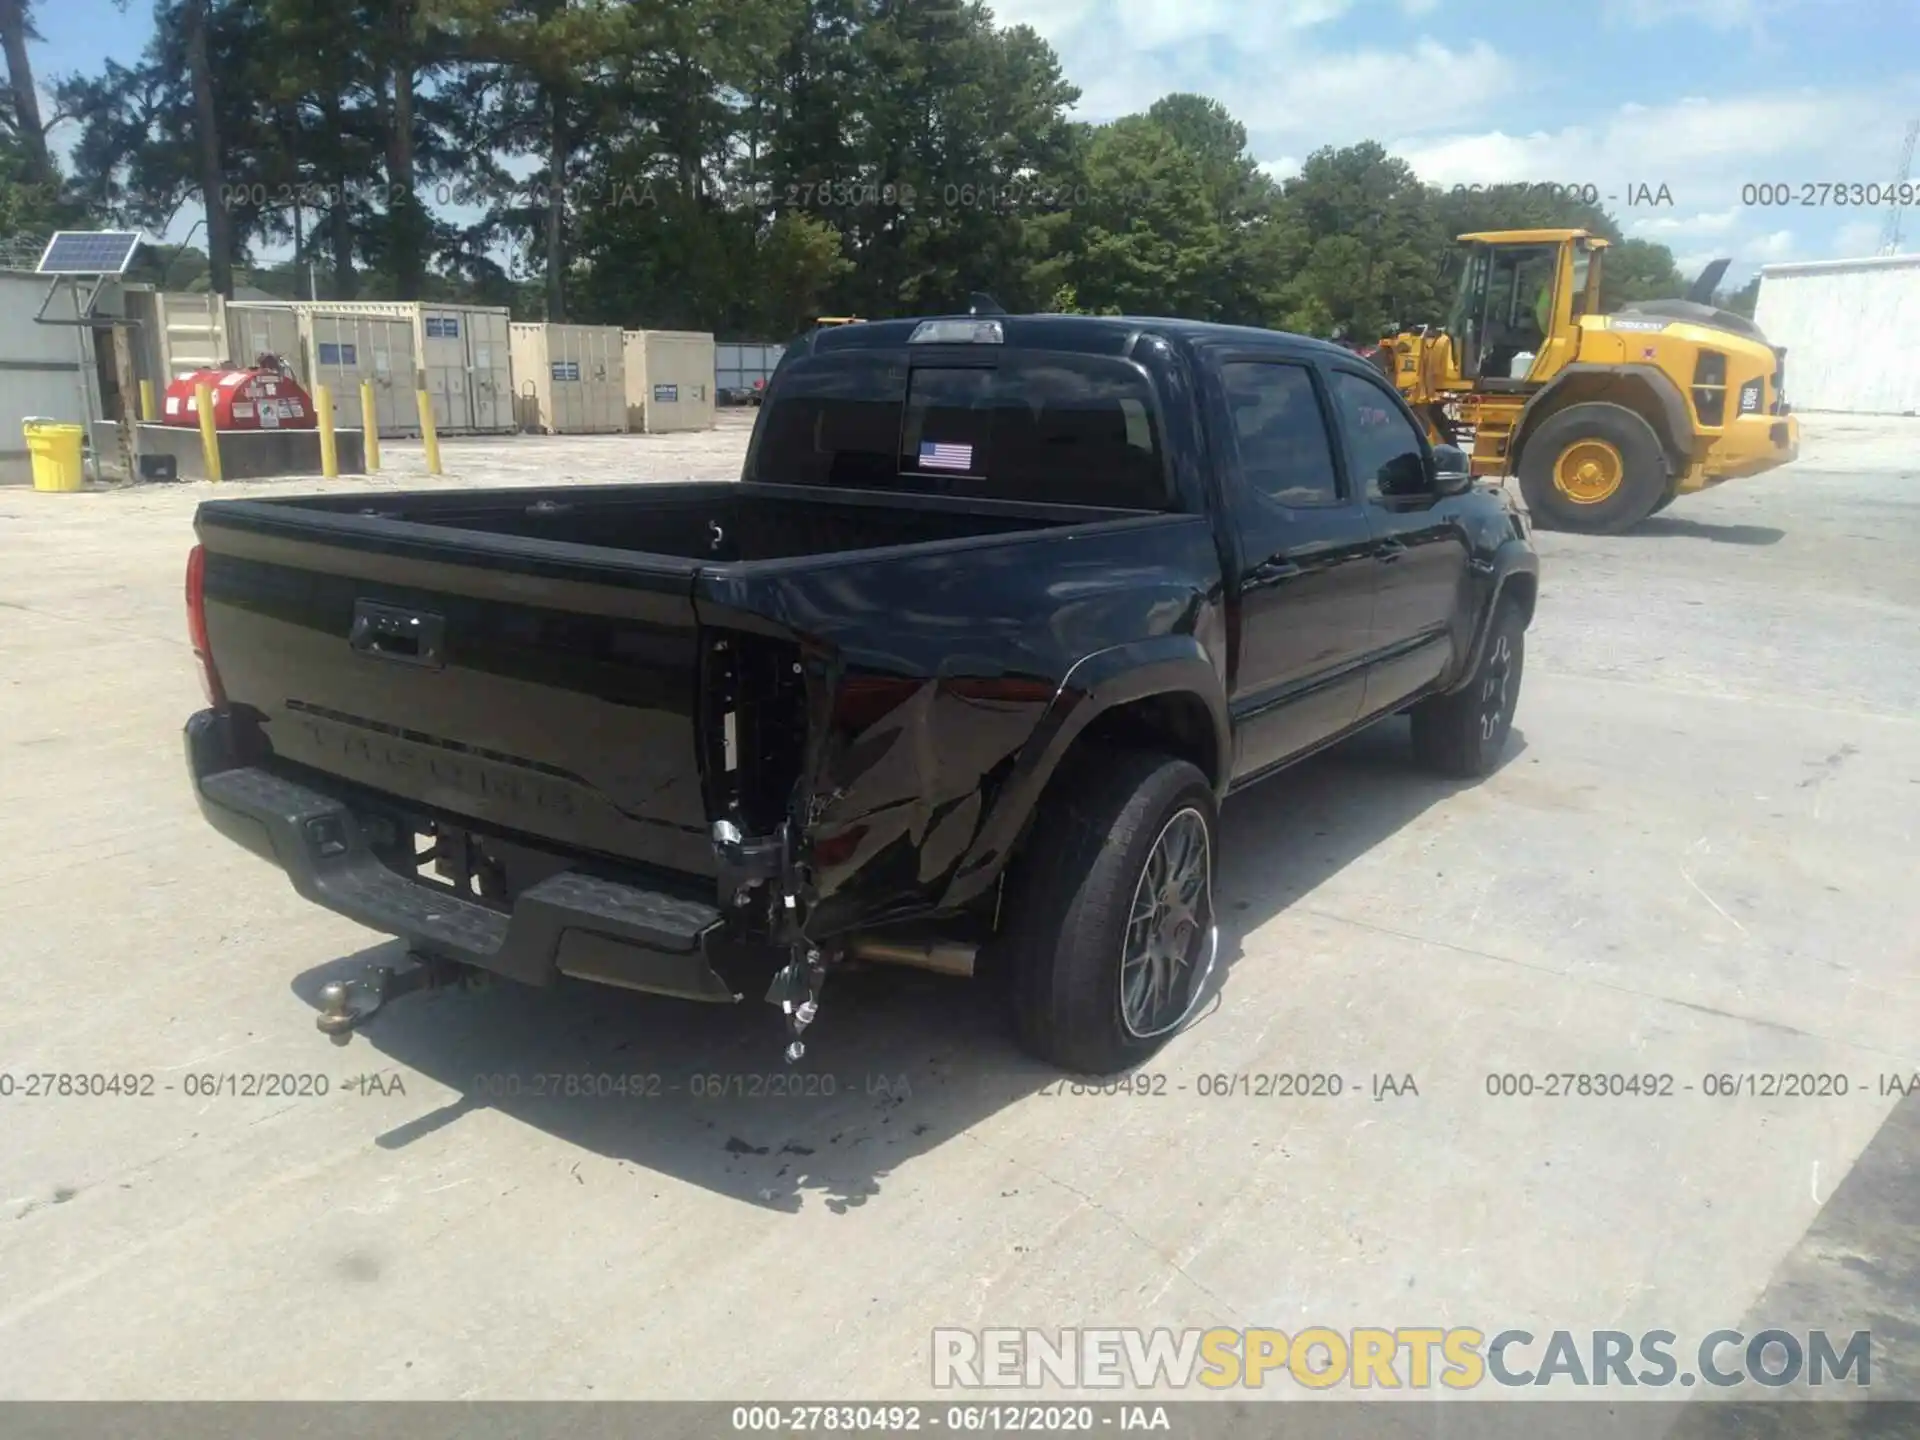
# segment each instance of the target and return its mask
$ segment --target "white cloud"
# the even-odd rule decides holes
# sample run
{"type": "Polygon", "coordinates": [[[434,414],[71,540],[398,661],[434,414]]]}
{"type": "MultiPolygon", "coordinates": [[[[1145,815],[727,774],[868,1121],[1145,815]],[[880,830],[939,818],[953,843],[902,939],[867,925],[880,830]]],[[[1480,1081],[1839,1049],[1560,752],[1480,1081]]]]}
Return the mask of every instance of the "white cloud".
{"type": "Polygon", "coordinates": [[[1630,235],[1671,244],[1673,239],[1699,235],[1729,234],[1741,224],[1743,212],[1736,206],[1724,210],[1683,215],[1658,215],[1633,220],[1622,228],[1630,235]]]}
{"type": "Polygon", "coordinates": [[[1671,26],[1680,22],[1689,22],[1725,34],[1745,30],[1754,44],[1771,49],[1777,44],[1767,22],[1794,12],[1821,8],[1834,9],[1858,4],[1858,0],[1600,0],[1599,16],[1604,24],[1640,29],[1671,26]]]}
{"type": "Polygon", "coordinates": [[[1601,13],[1608,19],[1639,27],[1648,27],[1665,24],[1682,19],[1693,19],[1718,29],[1736,29],[1750,26],[1758,21],[1763,7],[1758,0],[1602,0],[1601,13]]]}
{"type": "Polygon", "coordinates": [[[1881,244],[1884,225],[1884,214],[1871,220],[1856,220],[1840,226],[1834,237],[1835,258],[1856,258],[1876,254],[1881,244]]]}
{"type": "Polygon", "coordinates": [[[1423,38],[1405,49],[1321,52],[1298,43],[1268,45],[1261,51],[1262,63],[1239,74],[1221,74],[1208,45],[1132,53],[1111,50],[1084,67],[1073,66],[1068,74],[1084,91],[1077,111],[1085,119],[1103,120],[1138,111],[1169,91],[1193,91],[1215,98],[1249,130],[1256,156],[1305,153],[1322,146],[1385,138],[1430,122],[1434,102],[1428,86],[1407,84],[1409,75],[1473,74],[1476,94],[1448,111],[1470,120],[1494,107],[1515,80],[1513,65],[1484,41],[1460,48],[1423,38]]]}
{"type": "Polygon", "coordinates": [[[1736,260],[1733,277],[1766,262],[1861,253],[1858,232],[1841,233],[1866,219],[1860,210],[1798,205],[1797,185],[1845,177],[1870,178],[1871,137],[1886,136],[1890,152],[1902,130],[1911,99],[1895,90],[1798,90],[1713,97],[1688,97],[1657,105],[1626,103],[1550,131],[1467,131],[1399,140],[1389,147],[1428,181],[1443,185],[1528,181],[1593,187],[1627,234],[1696,252],[1705,241],[1736,260]],[[1778,185],[1788,204],[1745,204],[1755,185],[1778,185]],[[1644,203],[1664,185],[1672,204],[1644,203]]]}
{"type": "MultiPolygon", "coordinates": [[[[1075,114],[1094,122],[1138,112],[1169,91],[1193,91],[1219,100],[1255,136],[1258,155],[1352,142],[1418,126],[1431,119],[1433,91],[1408,77],[1466,74],[1476,77],[1471,94],[1449,97],[1448,117],[1468,120],[1490,112],[1519,80],[1512,64],[1486,42],[1451,43],[1408,37],[1390,48],[1335,49],[1325,42],[1323,27],[1359,10],[1357,0],[1000,0],[990,6],[1002,24],[1029,23],[1060,52],[1067,78],[1084,92],[1075,114]],[[1222,64],[1222,48],[1228,41],[1237,61],[1222,64]]],[[[1440,0],[1397,0],[1408,15],[1430,14],[1440,0]]]]}
{"type": "Polygon", "coordinates": [[[1624,104],[1590,122],[1519,135],[1496,131],[1407,140],[1392,147],[1435,183],[1491,183],[1526,180],[1599,185],[1606,194],[1631,184],[1668,185],[1677,202],[1702,203],[1738,197],[1742,184],[1812,178],[1816,174],[1850,174],[1858,168],[1859,137],[1897,122],[1898,106],[1892,95],[1799,91],[1720,98],[1688,98],[1657,106],[1624,104]]]}
{"type": "Polygon", "coordinates": [[[1355,7],[1353,0],[1161,0],[1001,0],[988,6],[1002,25],[1028,24],[1059,47],[1072,51],[1094,41],[1131,50],[1148,50],[1216,38],[1231,38],[1248,47],[1269,44],[1338,19],[1355,7]]]}
{"type": "Polygon", "coordinates": [[[989,0],[989,8],[998,24],[1005,26],[1028,25],[1050,40],[1055,40],[1083,24],[1100,5],[1100,0],[989,0]]]}

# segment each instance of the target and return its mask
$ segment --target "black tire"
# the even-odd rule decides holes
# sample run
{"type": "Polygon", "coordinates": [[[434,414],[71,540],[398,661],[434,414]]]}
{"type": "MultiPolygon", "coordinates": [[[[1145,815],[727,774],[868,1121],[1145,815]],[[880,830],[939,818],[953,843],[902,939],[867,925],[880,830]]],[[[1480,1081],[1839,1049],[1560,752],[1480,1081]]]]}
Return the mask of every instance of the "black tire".
{"type": "Polygon", "coordinates": [[[1176,1006],[1184,1020],[1212,958],[1213,862],[1218,850],[1217,802],[1205,775],[1191,763],[1162,755],[1122,751],[1097,751],[1069,759],[1050,785],[1009,882],[995,965],[1007,974],[1015,1032],[1024,1050],[1068,1073],[1095,1076],[1122,1072],[1152,1057],[1180,1025],[1144,1035],[1128,1024],[1122,1006],[1122,955],[1137,891],[1159,839],[1191,810],[1204,825],[1206,870],[1186,979],[1176,1006]]]}
{"type": "Polygon", "coordinates": [[[1421,701],[1412,711],[1412,739],[1415,758],[1423,767],[1457,778],[1482,778],[1496,769],[1506,749],[1523,676],[1525,626],[1520,607],[1513,599],[1502,599],[1491,621],[1485,647],[1471,680],[1456,690],[1421,701]]]}
{"type": "Polygon", "coordinates": [[[1595,534],[1618,534],[1644,519],[1656,509],[1669,484],[1667,464],[1659,439],[1645,420],[1624,406],[1593,402],[1573,405],[1547,419],[1525,439],[1518,470],[1522,492],[1539,528],[1595,534]],[[1555,464],[1566,449],[1583,440],[1603,441],[1618,453],[1623,466],[1619,485],[1605,498],[1592,503],[1579,503],[1562,492],[1555,480],[1555,464]]]}
{"type": "Polygon", "coordinates": [[[1667,490],[1649,513],[1651,515],[1661,513],[1673,503],[1678,497],[1678,489],[1670,484],[1667,490]]]}

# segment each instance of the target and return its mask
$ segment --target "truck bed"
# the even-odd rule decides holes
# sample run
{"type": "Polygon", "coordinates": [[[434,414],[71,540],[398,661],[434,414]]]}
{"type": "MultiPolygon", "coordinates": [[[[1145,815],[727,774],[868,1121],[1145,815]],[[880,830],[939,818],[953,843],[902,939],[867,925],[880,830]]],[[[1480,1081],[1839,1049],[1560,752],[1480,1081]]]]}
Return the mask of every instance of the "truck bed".
{"type": "Polygon", "coordinates": [[[720,482],[206,502],[199,511],[208,646],[235,723],[235,760],[347,803],[403,839],[457,837],[494,869],[493,899],[504,907],[566,863],[668,887],[676,880],[714,891],[713,822],[728,817],[747,835],[771,835],[793,814],[804,814],[821,888],[821,924],[834,924],[841,881],[867,877],[844,916],[922,912],[944,897],[985,831],[988,804],[1073,663],[1112,635],[1188,626],[1205,597],[1194,578],[1218,574],[1211,529],[1202,516],[720,482]]]}
{"type": "Polygon", "coordinates": [[[284,513],[363,518],[525,540],[635,552],[636,556],[699,560],[715,563],[759,562],[1001,535],[1135,513],[959,499],[950,497],[714,482],[636,486],[572,487],[489,492],[417,493],[373,500],[366,497],[305,497],[257,502],[284,513]]]}

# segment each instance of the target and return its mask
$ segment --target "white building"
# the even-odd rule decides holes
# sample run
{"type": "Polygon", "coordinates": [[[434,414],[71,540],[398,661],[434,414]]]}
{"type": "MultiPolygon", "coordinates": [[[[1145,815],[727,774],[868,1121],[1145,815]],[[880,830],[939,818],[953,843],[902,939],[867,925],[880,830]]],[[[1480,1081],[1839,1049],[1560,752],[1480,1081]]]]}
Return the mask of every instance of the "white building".
{"type": "Polygon", "coordinates": [[[1776,264],[1763,267],[1754,319],[1772,345],[1786,349],[1784,393],[1795,410],[1892,415],[1920,415],[1920,254],[1847,260],[1776,264]]]}
{"type": "MultiPolygon", "coordinates": [[[[22,271],[0,270],[0,484],[23,484],[31,482],[31,467],[23,431],[23,420],[33,418],[83,425],[100,416],[100,403],[94,333],[84,326],[37,324],[35,318],[47,300],[49,277],[22,271]]],[[[49,303],[49,314],[70,319],[79,313],[71,290],[49,303]]]]}

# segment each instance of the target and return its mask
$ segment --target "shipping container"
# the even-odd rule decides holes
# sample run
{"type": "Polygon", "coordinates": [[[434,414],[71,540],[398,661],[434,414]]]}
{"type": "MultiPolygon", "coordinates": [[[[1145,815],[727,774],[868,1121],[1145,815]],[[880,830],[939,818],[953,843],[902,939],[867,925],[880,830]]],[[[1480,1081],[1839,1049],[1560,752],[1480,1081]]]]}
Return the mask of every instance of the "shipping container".
{"type": "Polygon", "coordinates": [[[285,305],[262,302],[229,302],[226,307],[227,344],[225,356],[236,364],[251,367],[262,354],[277,355],[293,365],[303,384],[310,387],[312,383],[311,365],[304,353],[305,343],[299,312],[285,305]]]}
{"type": "Polygon", "coordinates": [[[420,423],[417,394],[419,358],[416,351],[414,324],[408,316],[383,313],[333,312],[316,308],[304,314],[312,388],[326,386],[332,393],[338,424],[360,425],[360,385],[371,382],[379,431],[382,436],[419,435],[420,423]]]}
{"type": "Polygon", "coordinates": [[[504,308],[421,303],[417,308],[417,339],[435,409],[436,426],[449,431],[504,432],[515,430],[509,330],[510,312],[504,308]]]}
{"type": "MultiPolygon", "coordinates": [[[[51,284],[47,277],[28,272],[0,271],[0,483],[31,483],[31,466],[22,429],[22,421],[32,417],[85,426],[101,414],[93,333],[86,327],[35,323],[51,284]]],[[[79,309],[69,294],[55,297],[47,310],[50,317],[76,318],[79,309]]]]}
{"type": "Polygon", "coordinates": [[[627,429],[637,433],[664,433],[709,429],[714,426],[715,345],[711,333],[650,330],[624,331],[627,429]]]}
{"type": "Polygon", "coordinates": [[[724,403],[729,401],[740,402],[750,398],[756,383],[768,381],[784,353],[784,345],[765,342],[728,342],[715,346],[715,385],[717,398],[724,403]]]}
{"type": "Polygon", "coordinates": [[[1785,348],[1782,394],[1795,410],[1887,415],[1920,415],[1920,349],[1891,337],[1911,335],[1920,323],[1920,255],[1898,255],[1848,260],[1764,265],[1753,318],[1771,346],[1785,348]]]}
{"type": "MultiPolygon", "coordinates": [[[[508,329],[510,314],[507,308],[430,302],[336,301],[248,302],[312,317],[349,315],[372,316],[408,323],[412,330],[410,352],[423,374],[440,433],[508,433],[515,429],[508,329]]],[[[398,433],[419,434],[416,389],[419,375],[407,379],[404,405],[396,400],[398,433]]],[[[389,407],[376,401],[384,416],[389,407]]]]}
{"type": "Polygon", "coordinates": [[[361,424],[359,387],[363,381],[372,383],[378,430],[383,437],[417,436],[420,432],[417,396],[419,358],[416,351],[414,319],[404,306],[354,306],[265,301],[228,303],[227,310],[230,347],[236,363],[251,366],[260,354],[275,354],[288,361],[307,390],[325,386],[331,391],[338,424],[355,429],[361,424]]]}
{"type": "Polygon", "coordinates": [[[521,430],[552,434],[620,433],[627,429],[623,331],[616,327],[539,323],[515,323],[509,326],[517,424],[521,430]]]}
{"type": "Polygon", "coordinates": [[[219,366],[234,358],[229,352],[230,341],[225,299],[216,294],[159,291],[149,286],[125,286],[124,313],[137,323],[135,350],[136,378],[151,382],[157,396],[177,376],[219,366]]]}

